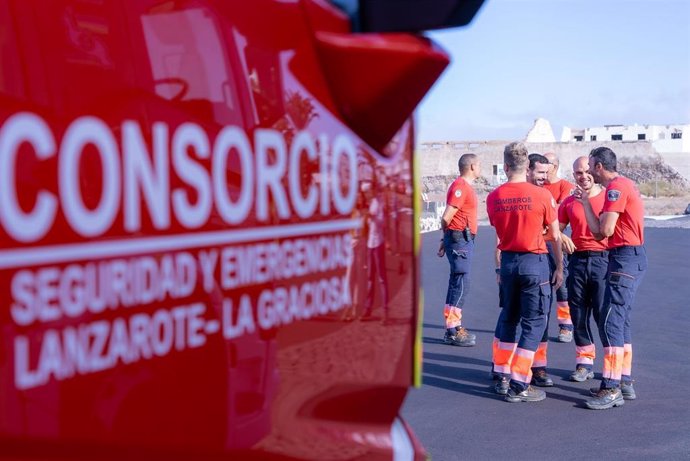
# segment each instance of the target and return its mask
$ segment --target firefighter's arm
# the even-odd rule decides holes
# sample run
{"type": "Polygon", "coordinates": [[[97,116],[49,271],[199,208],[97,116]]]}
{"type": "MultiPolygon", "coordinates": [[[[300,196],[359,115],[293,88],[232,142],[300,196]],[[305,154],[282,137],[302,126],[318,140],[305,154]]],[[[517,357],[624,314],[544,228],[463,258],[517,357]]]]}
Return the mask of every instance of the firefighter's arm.
{"type": "Polygon", "coordinates": [[[459,209],[451,205],[447,205],[441,218],[441,226],[443,231],[445,232],[457,211],[459,209]]]}
{"type": "Polygon", "coordinates": [[[561,244],[562,246],[562,235],[559,228],[559,224],[557,220],[554,220],[549,226],[549,230],[553,237],[554,246],[553,244],[554,257],[556,265],[556,269],[554,272],[551,282],[555,289],[557,289],[563,284],[563,254],[561,244]]]}
{"type": "Polygon", "coordinates": [[[553,241],[553,234],[551,229],[550,226],[547,226],[543,228],[542,232],[543,238],[544,236],[545,241],[553,241]]]}
{"type": "Polygon", "coordinates": [[[437,253],[438,257],[443,257],[445,254],[445,249],[444,244],[443,233],[442,236],[440,240],[440,245],[438,251],[437,249],[437,253]]]}
{"type": "MultiPolygon", "coordinates": [[[[441,226],[443,235],[446,231],[458,209],[448,203],[441,218],[441,226]]],[[[445,254],[445,250],[443,240],[443,236],[440,242],[440,246],[437,252],[438,257],[443,257],[445,254]]]]}
{"type": "Polygon", "coordinates": [[[562,245],[563,249],[566,253],[571,254],[577,249],[574,243],[570,237],[564,233],[563,233],[567,226],[567,224],[563,223],[559,223],[559,228],[561,233],[562,245]]]}
{"type": "Polygon", "coordinates": [[[619,212],[608,211],[610,212],[603,212],[599,219],[599,225],[601,234],[605,237],[609,237],[613,235],[617,221],[619,217],[619,212]]]}
{"type": "Polygon", "coordinates": [[[498,284],[500,284],[500,275],[501,255],[501,251],[498,246],[500,244],[500,240],[497,235],[496,241],[495,256],[496,278],[498,284]]]}

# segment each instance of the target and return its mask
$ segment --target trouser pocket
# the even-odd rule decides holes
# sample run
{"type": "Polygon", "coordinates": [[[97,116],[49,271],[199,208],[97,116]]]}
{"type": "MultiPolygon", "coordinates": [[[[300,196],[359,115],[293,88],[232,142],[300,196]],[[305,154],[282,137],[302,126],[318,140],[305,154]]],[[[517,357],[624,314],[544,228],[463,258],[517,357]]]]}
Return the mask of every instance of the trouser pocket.
{"type": "Polygon", "coordinates": [[[551,303],[552,293],[552,288],[550,282],[546,281],[539,285],[539,304],[540,314],[544,315],[549,311],[551,303]]]}
{"type": "Polygon", "coordinates": [[[465,273],[469,272],[469,265],[470,267],[469,258],[469,253],[467,250],[457,249],[452,249],[451,253],[452,257],[451,263],[452,273],[465,273]]]}
{"type": "Polygon", "coordinates": [[[611,303],[622,306],[626,306],[630,304],[632,300],[634,284],[635,284],[635,278],[631,275],[621,272],[611,272],[608,279],[611,296],[611,303]]]}

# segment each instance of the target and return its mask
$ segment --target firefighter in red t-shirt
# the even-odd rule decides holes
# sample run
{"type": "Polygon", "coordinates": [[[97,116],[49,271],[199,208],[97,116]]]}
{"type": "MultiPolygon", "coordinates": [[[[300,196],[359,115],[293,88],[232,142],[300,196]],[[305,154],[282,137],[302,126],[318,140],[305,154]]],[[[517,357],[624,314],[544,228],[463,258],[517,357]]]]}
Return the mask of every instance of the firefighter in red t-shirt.
{"type": "Polygon", "coordinates": [[[505,400],[511,402],[544,400],[545,392],[530,386],[532,374],[531,368],[536,351],[546,327],[546,312],[551,301],[551,285],[560,286],[563,280],[562,265],[558,265],[551,280],[543,228],[547,227],[561,256],[561,240],[554,200],[548,192],[526,181],[527,151],[523,143],[513,142],[504,148],[504,169],[509,180],[487,196],[487,210],[491,224],[495,227],[501,252],[500,263],[500,284],[502,307],[497,330],[499,340],[494,369],[500,376],[495,391],[505,395],[505,400]],[[518,322],[522,328],[519,341],[517,337],[518,322]]]}
{"type": "MultiPolygon", "coordinates": [[[[559,223],[561,232],[569,225],[572,231],[571,236],[574,247],[568,259],[568,274],[566,279],[568,298],[574,329],[574,337],[576,348],[576,363],[575,370],[570,376],[571,381],[582,382],[594,377],[593,366],[595,355],[594,339],[588,321],[593,316],[598,325],[603,307],[608,262],[607,239],[597,240],[588,227],[584,207],[573,195],[568,195],[559,208],[559,223]]],[[[588,172],[588,157],[584,156],[577,158],[573,165],[573,176],[581,193],[586,194],[594,212],[598,217],[604,205],[604,189],[600,184],[596,184],[592,176],[588,172]]]]}
{"type": "MultiPolygon", "coordinates": [[[[548,327],[550,319],[551,309],[551,304],[549,304],[546,311],[547,319],[547,324],[534,357],[532,368],[532,377],[531,384],[541,387],[552,387],[554,384],[552,378],[547,374],[548,354],[548,327]]],[[[539,187],[543,188],[551,165],[546,157],[537,153],[533,153],[528,156],[529,165],[526,176],[527,182],[539,187]]],[[[547,247],[549,262],[549,266],[552,273],[556,270],[556,259],[554,256],[555,250],[548,234],[545,238],[547,247]]],[[[498,340],[499,329],[497,324],[494,338],[493,347],[493,359],[494,367],[498,348],[499,338],[498,340]]],[[[565,234],[561,234],[563,248],[568,248],[572,251],[572,242],[565,234]]],[[[562,288],[562,284],[560,288],[553,288],[552,297],[562,288]]],[[[500,261],[500,250],[496,249],[497,255],[495,260],[500,261]]],[[[563,270],[565,279],[567,273],[564,266],[563,270]]],[[[494,372],[493,379],[499,379],[494,372]]],[[[497,389],[502,389],[500,382],[497,389]]]]}
{"type": "Polygon", "coordinates": [[[556,201],[556,203],[560,205],[565,199],[571,195],[576,186],[570,182],[559,177],[558,175],[560,164],[558,157],[554,153],[548,152],[543,154],[551,165],[551,167],[548,172],[546,181],[544,186],[552,195],[556,201]]]}
{"type": "Polygon", "coordinates": [[[444,337],[444,342],[451,345],[462,346],[475,346],[476,335],[469,333],[462,325],[462,311],[469,288],[469,278],[472,256],[474,252],[474,239],[477,232],[477,208],[478,200],[472,184],[481,174],[481,164],[477,155],[469,153],[461,156],[458,162],[460,175],[450,186],[447,192],[446,208],[441,220],[443,235],[438,253],[441,258],[445,253],[450,266],[450,273],[444,309],[445,325],[446,329],[444,337]]]}
{"type": "MultiPolygon", "coordinates": [[[[551,165],[544,187],[549,190],[559,206],[569,196],[575,188],[573,184],[566,180],[558,177],[560,162],[557,156],[554,153],[548,152],[544,154],[551,165]]],[[[573,337],[573,323],[571,318],[570,309],[568,302],[568,293],[566,284],[563,284],[556,292],[557,314],[559,329],[558,340],[561,342],[571,342],[573,337]]],[[[567,258],[564,261],[564,276],[567,280],[568,263],[567,258]]],[[[553,256],[552,251],[549,252],[553,256]]]]}
{"type": "Polygon", "coordinates": [[[602,213],[597,216],[587,195],[576,190],[576,196],[583,204],[589,228],[596,239],[608,238],[609,259],[608,278],[604,298],[603,308],[598,326],[601,340],[604,347],[603,379],[599,389],[592,388],[593,397],[585,402],[587,407],[593,409],[606,409],[623,405],[625,400],[632,400],[636,398],[631,375],[632,363],[632,349],[630,329],[630,314],[636,291],[647,269],[647,258],[644,243],[644,207],[639,191],[634,182],[618,174],[616,154],[608,147],[600,147],[591,151],[589,157],[589,171],[596,182],[606,187],[602,213]]]}

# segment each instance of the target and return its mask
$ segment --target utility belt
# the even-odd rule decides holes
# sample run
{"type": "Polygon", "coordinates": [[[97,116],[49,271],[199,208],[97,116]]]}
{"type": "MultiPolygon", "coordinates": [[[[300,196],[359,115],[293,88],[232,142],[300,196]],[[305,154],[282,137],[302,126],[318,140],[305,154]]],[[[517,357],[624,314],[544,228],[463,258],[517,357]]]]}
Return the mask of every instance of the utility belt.
{"type": "Polygon", "coordinates": [[[617,255],[640,255],[645,253],[644,246],[642,245],[633,246],[631,245],[622,246],[613,248],[609,250],[612,254],[617,255]]]}
{"type": "Polygon", "coordinates": [[[453,242],[459,242],[462,238],[467,242],[474,241],[476,234],[471,233],[470,228],[465,228],[464,230],[460,230],[448,229],[445,232],[450,238],[453,242]]]}
{"type": "Polygon", "coordinates": [[[581,258],[598,257],[608,257],[608,251],[605,250],[601,251],[586,250],[582,250],[580,251],[576,251],[572,254],[581,258]]]}

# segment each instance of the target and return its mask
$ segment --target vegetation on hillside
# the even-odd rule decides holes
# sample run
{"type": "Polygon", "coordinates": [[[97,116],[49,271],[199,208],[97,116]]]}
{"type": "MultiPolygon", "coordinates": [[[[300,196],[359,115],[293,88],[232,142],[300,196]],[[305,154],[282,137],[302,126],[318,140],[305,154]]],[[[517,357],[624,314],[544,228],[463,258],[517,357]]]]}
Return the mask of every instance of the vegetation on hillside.
{"type": "Polygon", "coordinates": [[[646,158],[636,157],[628,158],[626,157],[619,160],[618,165],[618,169],[620,173],[636,182],[642,195],[650,197],[678,197],[686,195],[690,190],[690,185],[686,179],[675,170],[664,163],[661,157],[656,157],[646,158]]]}

